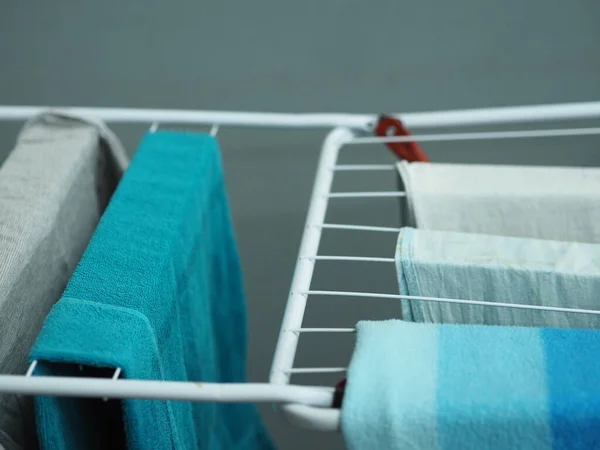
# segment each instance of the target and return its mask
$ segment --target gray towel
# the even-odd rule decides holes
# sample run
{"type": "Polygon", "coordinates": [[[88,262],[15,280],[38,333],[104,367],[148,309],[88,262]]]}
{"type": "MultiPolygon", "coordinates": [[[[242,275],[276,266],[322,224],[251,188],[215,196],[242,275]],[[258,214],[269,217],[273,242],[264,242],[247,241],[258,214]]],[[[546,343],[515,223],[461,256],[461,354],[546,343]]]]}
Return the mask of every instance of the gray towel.
{"type": "MultiPolygon", "coordinates": [[[[59,113],[44,113],[27,122],[18,136],[16,146],[0,169],[0,291],[0,374],[24,374],[27,369],[27,357],[48,312],[61,295],[87,244],[127,164],[127,157],[119,141],[103,124],[59,113]]],[[[0,394],[0,450],[28,449],[37,447],[32,397],[0,394]]]]}

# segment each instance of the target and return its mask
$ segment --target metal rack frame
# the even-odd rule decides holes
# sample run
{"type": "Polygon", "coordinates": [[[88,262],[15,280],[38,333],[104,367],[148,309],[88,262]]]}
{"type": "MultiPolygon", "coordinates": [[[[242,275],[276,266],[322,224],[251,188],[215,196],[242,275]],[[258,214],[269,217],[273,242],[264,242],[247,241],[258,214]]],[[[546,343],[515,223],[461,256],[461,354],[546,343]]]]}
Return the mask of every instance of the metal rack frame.
{"type": "MultiPolygon", "coordinates": [[[[158,381],[119,379],[119,368],[111,379],[34,376],[35,361],[25,375],[0,375],[0,392],[39,395],[112,398],[133,398],[214,402],[264,402],[280,404],[282,411],[290,421],[299,426],[324,431],[339,430],[340,410],[333,407],[334,388],[290,385],[290,375],[297,373],[322,373],[345,372],[345,367],[294,368],[294,361],[299,338],[305,333],[354,333],[354,328],[303,328],[302,324],[308,297],[312,295],[400,299],[458,303],[600,315],[600,311],[486,302],[482,300],[468,300],[409,296],[381,293],[333,291],[314,291],[310,289],[316,262],[322,260],[361,261],[379,263],[393,263],[395,259],[387,257],[361,257],[318,254],[323,229],[349,229],[371,233],[398,233],[400,228],[350,224],[335,224],[325,222],[330,199],[356,197],[403,197],[404,192],[332,192],[331,188],[336,172],[349,171],[394,170],[394,165],[365,164],[361,165],[339,165],[337,161],[340,150],[347,145],[410,141],[436,141],[519,138],[600,134],[600,128],[550,129],[544,130],[438,134],[383,138],[365,136],[377,119],[375,115],[327,114],[290,114],[100,108],[61,108],[10,106],[0,106],[0,120],[24,120],[43,111],[55,110],[115,123],[190,124],[220,126],[227,125],[264,127],[303,128],[319,127],[334,128],[328,135],[323,144],[302,241],[272,365],[269,383],[222,384],[218,383],[158,381]]],[[[397,115],[405,124],[413,129],[440,126],[482,125],[576,119],[600,119],[600,102],[585,103],[414,113],[397,115]]]]}

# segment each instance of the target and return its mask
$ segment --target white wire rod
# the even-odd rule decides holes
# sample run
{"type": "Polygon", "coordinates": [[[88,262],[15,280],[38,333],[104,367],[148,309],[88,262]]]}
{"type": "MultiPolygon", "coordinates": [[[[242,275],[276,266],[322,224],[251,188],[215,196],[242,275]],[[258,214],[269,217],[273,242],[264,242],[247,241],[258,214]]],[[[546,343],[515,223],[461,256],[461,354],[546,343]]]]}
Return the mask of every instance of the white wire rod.
{"type": "MultiPolygon", "coordinates": [[[[376,116],[372,114],[298,114],[196,110],[76,107],[26,106],[0,106],[0,120],[24,120],[45,110],[62,110],[74,114],[97,118],[107,122],[126,123],[148,123],[157,122],[164,123],[249,126],[270,127],[323,127],[327,128],[338,127],[346,127],[358,129],[372,128],[376,116]]],[[[453,110],[393,114],[401,119],[406,126],[413,128],[501,124],[561,120],[600,119],[600,102],[573,103],[453,110]]]]}
{"type": "Polygon", "coordinates": [[[300,258],[307,259],[315,261],[319,260],[330,261],[345,261],[368,262],[376,262],[395,263],[395,258],[373,257],[367,257],[345,256],[336,256],[321,255],[317,256],[305,256],[300,258]]]}
{"type": "Polygon", "coordinates": [[[338,192],[334,193],[324,194],[324,197],[333,198],[366,198],[389,197],[405,197],[407,193],[400,191],[377,191],[375,192],[338,192]]]}
{"type": "Polygon", "coordinates": [[[219,126],[238,126],[286,128],[331,128],[343,126],[352,128],[365,130],[371,126],[376,116],[369,114],[342,114],[332,113],[316,114],[312,113],[306,114],[254,112],[166,109],[109,108],[99,107],[28,106],[0,106],[0,120],[25,120],[43,111],[66,111],[70,114],[99,119],[109,123],[153,123],[158,122],[162,125],[169,124],[189,124],[219,126]]]}
{"type": "Polygon", "coordinates": [[[347,143],[348,145],[365,144],[404,142],[425,142],[442,141],[446,142],[453,141],[484,140],[517,139],[524,138],[563,137],[573,136],[600,135],[600,127],[595,128],[582,128],[562,129],[501,131],[495,132],[450,133],[404,136],[380,137],[358,137],[347,143]]]}
{"type": "Polygon", "coordinates": [[[286,373],[291,374],[313,374],[336,373],[342,373],[347,371],[346,367],[320,367],[316,368],[293,368],[286,371],[286,373]]]}
{"type": "Polygon", "coordinates": [[[296,329],[290,329],[286,330],[287,332],[298,333],[331,333],[329,332],[336,333],[355,333],[357,329],[353,328],[298,328],[296,329]]]}
{"type": "Polygon", "coordinates": [[[0,375],[0,392],[29,395],[39,395],[98,398],[173,400],[204,402],[240,402],[297,403],[320,407],[329,407],[332,403],[333,389],[322,387],[290,386],[281,386],[264,383],[215,383],[160,381],[67,377],[38,376],[28,377],[20,375],[0,375]]]}
{"type": "Polygon", "coordinates": [[[344,165],[337,165],[332,167],[331,170],[340,171],[383,171],[396,170],[396,166],[391,164],[346,164],[344,165]]]}
{"type": "Polygon", "coordinates": [[[502,307],[520,309],[573,313],[600,315],[600,310],[594,310],[533,305],[492,302],[435,297],[417,296],[391,294],[373,293],[346,291],[327,291],[309,290],[299,293],[306,296],[311,295],[338,296],[356,297],[379,298],[397,299],[446,303],[464,304],[475,305],[490,307],[502,307]]]}
{"type": "Polygon", "coordinates": [[[462,126],[478,125],[507,124],[561,120],[572,120],[595,119],[600,118],[600,102],[582,102],[578,103],[571,103],[521,106],[511,107],[480,108],[449,111],[434,111],[418,113],[398,114],[405,125],[411,128],[423,127],[462,126]]]}
{"type": "Polygon", "coordinates": [[[27,377],[31,377],[37,365],[37,360],[33,360],[30,365],[25,375],[27,377]]]}
{"type": "MultiPolygon", "coordinates": [[[[114,373],[112,377],[112,380],[117,380],[119,377],[122,371],[121,368],[117,368],[114,373]]],[[[103,401],[107,401],[110,399],[107,397],[103,397],[103,401]]]]}
{"type": "Polygon", "coordinates": [[[354,230],[361,231],[386,232],[395,233],[399,233],[401,230],[401,228],[390,227],[368,226],[355,225],[343,224],[333,224],[326,223],[318,225],[317,224],[313,226],[324,229],[354,230]]]}
{"type": "Polygon", "coordinates": [[[311,226],[311,224],[324,223],[328,202],[328,198],[333,182],[334,172],[328,169],[336,164],[340,147],[347,141],[353,137],[353,132],[346,128],[334,129],[329,133],[323,144],[308,211],[296,265],[277,343],[271,369],[270,382],[276,384],[288,384],[290,375],[286,371],[292,369],[299,337],[299,333],[290,333],[285,330],[301,328],[307,300],[300,292],[309,290],[316,261],[302,258],[302,256],[317,256],[322,232],[321,228],[311,226]]]}

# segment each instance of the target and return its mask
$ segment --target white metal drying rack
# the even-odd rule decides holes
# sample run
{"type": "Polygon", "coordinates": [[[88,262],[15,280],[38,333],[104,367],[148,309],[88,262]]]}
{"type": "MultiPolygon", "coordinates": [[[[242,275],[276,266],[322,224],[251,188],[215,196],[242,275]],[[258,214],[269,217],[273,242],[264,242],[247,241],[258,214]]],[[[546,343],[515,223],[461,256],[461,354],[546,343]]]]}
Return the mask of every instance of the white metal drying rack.
{"type": "MultiPolygon", "coordinates": [[[[400,228],[349,224],[332,224],[325,221],[329,199],[356,197],[403,197],[404,192],[331,192],[334,175],[341,171],[353,171],[392,170],[393,166],[375,164],[353,165],[337,165],[338,154],[343,146],[386,142],[471,140],[585,135],[600,134],[600,128],[580,128],[515,131],[435,134],[385,138],[365,136],[372,128],[378,116],[350,114],[291,114],[116,108],[58,108],[19,106],[0,106],[0,120],[24,120],[43,111],[56,110],[102,120],[109,123],[150,123],[155,129],[158,124],[181,124],[212,125],[212,135],[221,126],[279,127],[284,128],[334,128],[324,141],[299,253],[268,383],[250,383],[230,384],[119,379],[120,369],[116,369],[113,379],[34,376],[35,361],[25,375],[0,375],[0,392],[34,395],[51,395],[81,397],[128,398],[214,402],[264,402],[281,404],[281,409],[292,422],[300,426],[325,431],[339,430],[340,410],[332,408],[334,388],[290,385],[290,375],[297,373],[321,373],[344,372],[344,367],[297,368],[293,366],[299,337],[306,333],[354,333],[354,328],[303,328],[302,324],[308,296],[313,295],[399,299],[456,303],[600,315],[600,311],[487,302],[483,301],[407,296],[381,293],[330,291],[310,291],[316,260],[335,260],[375,262],[394,262],[392,257],[325,256],[317,254],[323,229],[346,229],[369,233],[398,233],[400,228]]],[[[437,127],[467,126],[600,118],[600,102],[396,114],[411,129],[437,127]]]]}

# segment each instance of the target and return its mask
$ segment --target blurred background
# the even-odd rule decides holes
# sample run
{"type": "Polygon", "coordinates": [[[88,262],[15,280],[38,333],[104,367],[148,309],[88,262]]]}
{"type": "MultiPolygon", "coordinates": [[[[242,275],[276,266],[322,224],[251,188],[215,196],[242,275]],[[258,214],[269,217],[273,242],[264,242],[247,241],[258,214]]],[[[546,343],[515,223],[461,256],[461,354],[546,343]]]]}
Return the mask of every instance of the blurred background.
{"type": "MultiPolygon", "coordinates": [[[[440,0],[359,2],[334,0],[225,2],[159,1],[95,1],[59,0],[55,2],[4,0],[0,17],[0,104],[212,109],[254,111],[380,113],[600,100],[600,2],[593,0],[543,0],[491,2],[460,0],[445,2],[440,0]]],[[[235,225],[244,266],[249,312],[249,380],[266,382],[296,258],[319,151],[326,130],[261,130],[222,128],[219,132],[235,225]]],[[[594,137],[504,141],[429,143],[423,147],[434,161],[593,165],[600,163],[600,138],[594,137]]],[[[353,326],[361,318],[396,318],[399,305],[385,301],[313,298],[308,305],[305,326],[353,326]]],[[[313,285],[317,288],[343,288],[397,292],[393,266],[350,263],[319,263],[313,285]]],[[[400,219],[397,199],[362,200],[344,199],[332,203],[328,222],[397,226],[400,219]]],[[[341,436],[299,430],[266,406],[260,409],[280,449],[342,448],[341,436]]],[[[325,339],[313,336],[300,341],[297,366],[346,365],[352,349],[351,335],[325,339]]],[[[327,232],[323,240],[322,254],[393,255],[396,236],[380,236],[368,241],[350,232],[327,232]]],[[[395,176],[343,174],[334,190],[394,189],[395,176]]],[[[393,162],[383,145],[345,149],[341,162],[393,162]]],[[[148,126],[113,126],[132,154],[148,126]]],[[[3,159],[11,149],[21,123],[0,123],[0,155],[3,159]]],[[[339,376],[306,375],[292,380],[298,383],[333,385],[339,376]]],[[[592,124],[580,122],[552,126],[579,126],[592,124]]]]}

